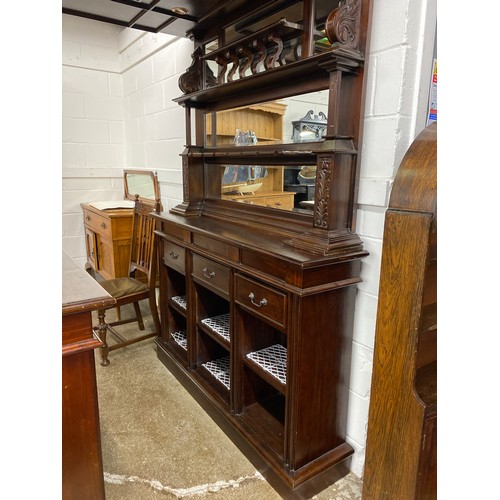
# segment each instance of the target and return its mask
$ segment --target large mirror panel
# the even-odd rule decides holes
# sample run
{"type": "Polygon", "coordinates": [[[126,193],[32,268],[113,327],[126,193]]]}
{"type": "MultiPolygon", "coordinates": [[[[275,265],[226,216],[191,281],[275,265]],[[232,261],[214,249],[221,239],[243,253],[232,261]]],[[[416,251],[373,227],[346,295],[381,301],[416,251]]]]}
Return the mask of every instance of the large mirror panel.
{"type": "Polygon", "coordinates": [[[210,113],[206,115],[205,128],[206,132],[205,145],[208,147],[225,146],[282,144],[323,140],[325,131],[328,108],[328,89],[316,92],[299,95],[263,103],[259,103],[232,109],[210,113]]]}
{"type": "Polygon", "coordinates": [[[308,212],[313,209],[316,171],[316,166],[279,166],[247,165],[220,165],[221,189],[220,199],[228,201],[291,211],[304,211],[308,212]]]}
{"type": "MultiPolygon", "coordinates": [[[[253,147],[323,141],[327,126],[328,90],[320,91],[206,114],[206,129],[205,143],[206,147],[253,147]]],[[[263,165],[226,164],[222,165],[210,165],[209,169],[221,169],[212,175],[214,191],[211,195],[223,200],[284,210],[305,211],[309,214],[313,207],[316,173],[316,165],[263,165]]]]}

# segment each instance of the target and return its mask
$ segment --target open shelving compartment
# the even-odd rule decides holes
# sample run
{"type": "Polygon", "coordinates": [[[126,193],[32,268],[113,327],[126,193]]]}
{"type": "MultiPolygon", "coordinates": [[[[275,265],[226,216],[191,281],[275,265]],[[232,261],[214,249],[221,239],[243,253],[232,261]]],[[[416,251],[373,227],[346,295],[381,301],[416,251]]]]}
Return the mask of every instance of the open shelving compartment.
{"type": "Polygon", "coordinates": [[[285,458],[286,385],[287,363],[287,335],[264,321],[263,319],[253,315],[237,306],[236,315],[238,337],[237,346],[238,353],[235,357],[235,365],[241,376],[241,391],[236,397],[236,412],[238,420],[256,436],[260,446],[273,456],[276,462],[282,464],[285,458]]]}
{"type": "Polygon", "coordinates": [[[231,363],[230,358],[231,341],[229,303],[226,297],[221,296],[199,283],[195,283],[194,287],[197,307],[196,316],[196,348],[194,372],[198,375],[199,381],[210,390],[213,396],[222,400],[225,405],[229,406],[230,402],[231,379],[230,372],[231,363]]]}
{"type": "Polygon", "coordinates": [[[179,270],[172,268],[165,261],[162,265],[161,272],[166,276],[165,285],[166,300],[161,300],[162,314],[166,315],[167,321],[163,323],[168,326],[162,335],[162,342],[170,346],[172,350],[185,367],[188,365],[188,348],[189,344],[188,337],[188,304],[186,280],[185,274],[179,270]]]}

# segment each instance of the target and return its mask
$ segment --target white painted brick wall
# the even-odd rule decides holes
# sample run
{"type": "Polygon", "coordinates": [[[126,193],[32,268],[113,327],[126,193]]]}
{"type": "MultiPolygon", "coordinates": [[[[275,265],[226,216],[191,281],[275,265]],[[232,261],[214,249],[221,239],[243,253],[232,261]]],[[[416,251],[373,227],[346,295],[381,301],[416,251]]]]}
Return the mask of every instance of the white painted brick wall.
{"type": "Polygon", "coordinates": [[[358,287],[355,311],[349,408],[348,415],[348,440],[355,450],[350,467],[355,474],[362,476],[364,465],[373,354],[385,211],[389,202],[392,183],[400,163],[411,142],[426,123],[417,121],[417,112],[422,96],[421,88],[422,63],[419,59],[429,42],[426,37],[434,38],[433,31],[424,32],[425,22],[434,28],[436,4],[434,0],[389,0],[382,2],[374,0],[370,46],[367,64],[368,68],[362,153],[358,202],[357,231],[371,255],[363,261],[361,275],[363,281],[358,287]]]}
{"type": "MultiPolygon", "coordinates": [[[[182,200],[181,152],[184,146],[184,112],[172,99],[179,96],[178,78],[191,63],[192,43],[185,39],[177,40],[167,35],[144,34],[135,30],[124,30],[96,22],[63,15],[63,247],[83,264],[85,254],[80,202],[122,198],[122,168],[143,168],[158,171],[164,209],[168,210],[182,200]]],[[[355,309],[347,440],[356,449],[349,466],[360,477],[363,473],[368,415],[384,219],[396,170],[408,147],[423,126],[417,117],[427,90],[420,85],[426,70],[421,60],[429,43],[429,34],[424,31],[424,22],[435,23],[436,0],[372,0],[374,4],[370,50],[367,61],[367,87],[357,220],[357,230],[371,255],[362,262],[362,282],[358,288],[355,309]]]]}

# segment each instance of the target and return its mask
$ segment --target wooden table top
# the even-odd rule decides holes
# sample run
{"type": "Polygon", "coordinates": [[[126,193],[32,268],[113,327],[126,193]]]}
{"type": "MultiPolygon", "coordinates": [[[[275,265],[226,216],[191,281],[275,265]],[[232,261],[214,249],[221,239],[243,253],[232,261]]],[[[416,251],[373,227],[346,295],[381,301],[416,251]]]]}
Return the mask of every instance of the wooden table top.
{"type": "Polygon", "coordinates": [[[62,255],[62,315],[73,314],[78,312],[91,311],[103,307],[107,307],[116,303],[115,299],[107,292],[103,289],[99,283],[91,276],[73,259],[63,250],[62,255]]]}

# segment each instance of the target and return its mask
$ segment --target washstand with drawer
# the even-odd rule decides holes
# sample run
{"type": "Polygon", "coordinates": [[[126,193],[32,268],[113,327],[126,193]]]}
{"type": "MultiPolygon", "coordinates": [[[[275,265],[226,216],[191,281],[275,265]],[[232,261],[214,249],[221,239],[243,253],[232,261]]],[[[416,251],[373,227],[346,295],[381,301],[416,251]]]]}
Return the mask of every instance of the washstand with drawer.
{"type": "Polygon", "coordinates": [[[159,183],[155,172],[143,170],[128,169],[123,171],[124,199],[120,200],[89,202],[81,204],[83,216],[87,262],[85,266],[88,272],[96,273],[105,279],[110,279],[128,276],[129,270],[135,194],[139,195],[139,200],[152,202],[160,198],[159,183]]]}

